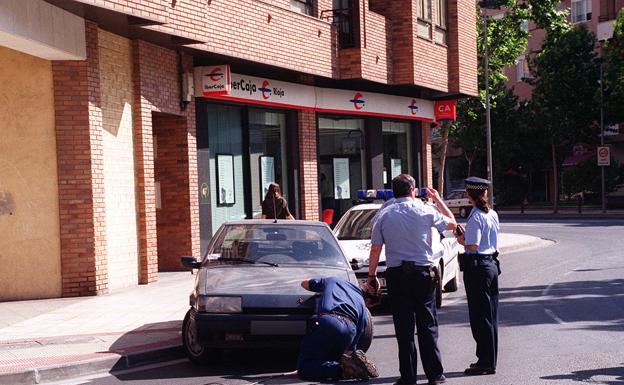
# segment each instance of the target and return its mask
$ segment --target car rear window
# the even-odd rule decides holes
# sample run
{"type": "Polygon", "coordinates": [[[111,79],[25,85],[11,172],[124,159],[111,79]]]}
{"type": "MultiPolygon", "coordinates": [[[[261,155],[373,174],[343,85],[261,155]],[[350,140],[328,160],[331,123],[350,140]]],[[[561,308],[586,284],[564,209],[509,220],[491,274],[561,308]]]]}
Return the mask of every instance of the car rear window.
{"type": "Polygon", "coordinates": [[[274,263],[279,265],[291,264],[335,266],[346,267],[346,260],[333,235],[328,228],[321,226],[289,225],[273,225],[240,224],[236,225],[225,225],[208,251],[209,259],[242,259],[257,262],[263,262],[274,263]]]}
{"type": "Polygon", "coordinates": [[[371,238],[372,226],[372,220],[379,209],[361,210],[350,210],[341,221],[340,225],[335,230],[335,234],[339,240],[368,240],[371,238]]]}

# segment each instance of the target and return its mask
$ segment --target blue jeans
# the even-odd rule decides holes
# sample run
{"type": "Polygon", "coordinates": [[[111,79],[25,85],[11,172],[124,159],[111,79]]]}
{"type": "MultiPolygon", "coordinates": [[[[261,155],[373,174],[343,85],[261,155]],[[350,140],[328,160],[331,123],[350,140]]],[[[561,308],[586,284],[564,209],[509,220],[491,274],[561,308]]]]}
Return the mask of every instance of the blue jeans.
{"type": "Polygon", "coordinates": [[[341,374],[341,368],[339,362],[340,357],[350,346],[356,334],[356,328],[353,323],[330,315],[323,315],[318,318],[318,324],[309,334],[305,336],[302,343],[299,357],[297,367],[299,377],[306,380],[339,379],[341,374]]]}

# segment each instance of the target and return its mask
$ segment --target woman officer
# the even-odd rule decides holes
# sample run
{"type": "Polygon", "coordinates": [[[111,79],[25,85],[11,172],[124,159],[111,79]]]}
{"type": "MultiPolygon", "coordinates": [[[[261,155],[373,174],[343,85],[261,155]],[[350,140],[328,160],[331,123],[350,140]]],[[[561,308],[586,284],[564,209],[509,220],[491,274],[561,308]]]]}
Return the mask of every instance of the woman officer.
{"type": "Polygon", "coordinates": [[[476,342],[476,348],[477,362],[471,364],[464,372],[468,375],[475,375],[494,374],[496,369],[498,335],[497,331],[498,323],[497,313],[499,292],[498,287],[498,278],[499,272],[497,254],[497,240],[499,229],[499,221],[497,213],[488,205],[488,187],[491,181],[475,177],[471,177],[465,180],[465,185],[469,200],[473,208],[467,220],[465,234],[457,234],[459,243],[465,246],[465,254],[461,256],[461,263],[464,274],[464,282],[468,303],[470,323],[473,337],[476,342]]]}

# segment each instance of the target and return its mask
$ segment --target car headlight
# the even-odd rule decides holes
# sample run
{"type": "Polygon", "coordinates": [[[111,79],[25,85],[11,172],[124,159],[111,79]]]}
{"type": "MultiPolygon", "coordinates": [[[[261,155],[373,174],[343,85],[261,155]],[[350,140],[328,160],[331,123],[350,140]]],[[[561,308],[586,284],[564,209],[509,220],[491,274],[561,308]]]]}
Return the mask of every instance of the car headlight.
{"type": "Polygon", "coordinates": [[[199,296],[197,304],[197,310],[201,312],[218,313],[238,313],[242,311],[242,297],[229,297],[207,296],[199,296]]]}

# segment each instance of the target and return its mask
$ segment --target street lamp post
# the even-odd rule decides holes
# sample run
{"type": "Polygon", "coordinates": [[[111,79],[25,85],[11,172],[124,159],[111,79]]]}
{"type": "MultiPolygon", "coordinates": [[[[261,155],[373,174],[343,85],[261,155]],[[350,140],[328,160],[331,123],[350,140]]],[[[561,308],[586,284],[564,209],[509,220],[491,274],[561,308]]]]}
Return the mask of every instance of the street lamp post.
{"type": "MultiPolygon", "coordinates": [[[[601,132],[600,137],[601,147],[604,147],[604,99],[603,70],[603,64],[604,60],[599,60],[600,76],[600,128],[601,132]]],[[[606,211],[606,199],[605,195],[606,191],[605,180],[605,166],[600,166],[601,170],[601,204],[602,212],[605,213],[606,211]]]]}
{"type": "Polygon", "coordinates": [[[489,78],[489,68],[488,45],[488,17],[486,13],[484,16],[484,79],[486,103],[486,127],[487,173],[488,178],[491,182],[488,188],[488,194],[489,206],[493,208],[494,200],[493,188],[494,182],[493,175],[492,152],[491,129],[490,101],[489,78]]]}

